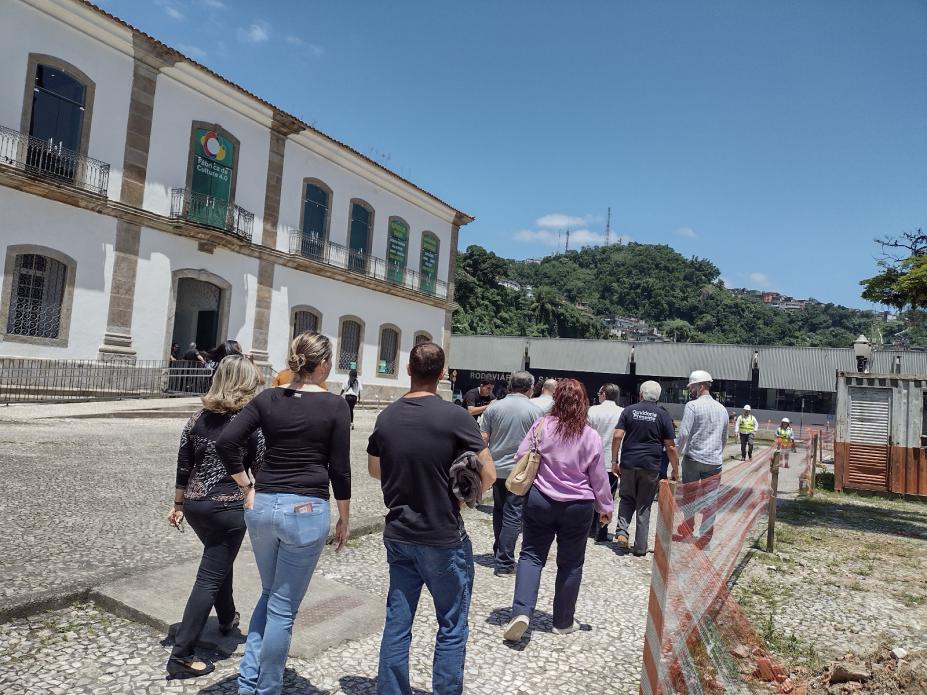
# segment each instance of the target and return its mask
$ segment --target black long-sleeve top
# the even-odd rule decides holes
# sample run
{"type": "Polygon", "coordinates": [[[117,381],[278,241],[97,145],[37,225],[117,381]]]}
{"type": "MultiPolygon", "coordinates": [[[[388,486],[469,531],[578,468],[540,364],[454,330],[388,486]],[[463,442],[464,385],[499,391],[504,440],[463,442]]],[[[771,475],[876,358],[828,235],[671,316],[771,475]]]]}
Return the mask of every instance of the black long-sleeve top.
{"type": "MultiPolygon", "coordinates": [[[[190,500],[241,501],[244,496],[229,474],[216,452],[216,441],[230,421],[237,417],[233,414],[213,412],[203,409],[192,416],[182,430],[177,460],[175,483],[177,488],[184,490],[184,498],[190,500]]],[[[260,429],[251,433],[245,444],[238,452],[243,466],[255,472],[262,466],[265,445],[260,429]]]]}
{"type": "Polygon", "coordinates": [[[349,500],[351,495],[350,443],[350,410],[345,400],[328,392],[302,391],[272,387],[262,392],[247,405],[225,429],[216,444],[216,450],[230,475],[243,471],[241,446],[258,427],[262,430],[266,445],[263,465],[255,477],[255,491],[287,493],[329,499],[329,483],[337,500],[349,500]]]}

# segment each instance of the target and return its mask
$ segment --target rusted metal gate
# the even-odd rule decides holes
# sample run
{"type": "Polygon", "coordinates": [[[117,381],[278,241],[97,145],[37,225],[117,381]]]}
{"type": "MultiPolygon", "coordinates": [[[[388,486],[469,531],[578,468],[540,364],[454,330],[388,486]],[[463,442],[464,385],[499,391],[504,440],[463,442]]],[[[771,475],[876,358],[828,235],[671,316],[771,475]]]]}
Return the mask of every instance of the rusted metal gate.
{"type": "Polygon", "coordinates": [[[850,487],[880,490],[888,490],[889,464],[891,452],[891,403],[892,391],[888,388],[849,387],[849,437],[846,476],[846,482],[850,487]]]}

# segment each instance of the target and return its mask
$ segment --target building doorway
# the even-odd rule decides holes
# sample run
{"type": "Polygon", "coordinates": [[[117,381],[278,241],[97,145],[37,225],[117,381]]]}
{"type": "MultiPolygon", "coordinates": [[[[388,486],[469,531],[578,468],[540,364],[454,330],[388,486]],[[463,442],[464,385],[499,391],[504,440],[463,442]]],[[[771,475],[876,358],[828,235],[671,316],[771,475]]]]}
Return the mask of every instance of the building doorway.
{"type": "Polygon", "coordinates": [[[176,302],[172,335],[172,342],[179,345],[182,353],[186,352],[191,343],[195,343],[198,350],[210,350],[219,343],[219,314],[222,301],[222,288],[210,282],[193,278],[182,277],[177,280],[176,302]]]}

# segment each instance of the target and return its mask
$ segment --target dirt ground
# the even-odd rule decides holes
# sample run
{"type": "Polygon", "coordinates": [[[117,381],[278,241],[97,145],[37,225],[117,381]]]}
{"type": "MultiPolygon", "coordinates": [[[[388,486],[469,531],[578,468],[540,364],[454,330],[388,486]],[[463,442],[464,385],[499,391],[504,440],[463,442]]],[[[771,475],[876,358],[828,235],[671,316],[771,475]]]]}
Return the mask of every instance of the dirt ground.
{"type": "Polygon", "coordinates": [[[821,693],[927,693],[927,504],[922,502],[819,491],[815,497],[779,502],[775,553],[765,553],[765,533],[736,580],[733,594],[795,685],[795,693],[821,693]],[[842,683],[834,682],[833,671],[839,664],[860,678],[842,683]],[[906,655],[900,661],[890,653],[893,648],[906,655]]]}

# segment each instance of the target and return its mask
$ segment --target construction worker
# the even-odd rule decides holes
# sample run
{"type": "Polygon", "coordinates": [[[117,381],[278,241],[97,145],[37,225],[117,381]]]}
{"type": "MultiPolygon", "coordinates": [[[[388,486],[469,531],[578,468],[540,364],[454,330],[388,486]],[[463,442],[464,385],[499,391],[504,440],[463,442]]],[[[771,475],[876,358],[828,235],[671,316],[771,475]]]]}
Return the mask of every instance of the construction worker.
{"type": "Polygon", "coordinates": [[[789,458],[791,450],[795,447],[794,433],[788,417],[783,417],[779,427],[776,431],[776,438],[775,438],[777,450],[781,452],[782,462],[782,467],[789,468],[789,458]]]}
{"type": "Polygon", "coordinates": [[[748,404],[744,406],[742,414],[737,417],[734,430],[740,439],[742,462],[748,459],[752,461],[752,457],[754,446],[754,438],[755,434],[758,429],[758,420],[752,415],[751,406],[748,404]]]}

